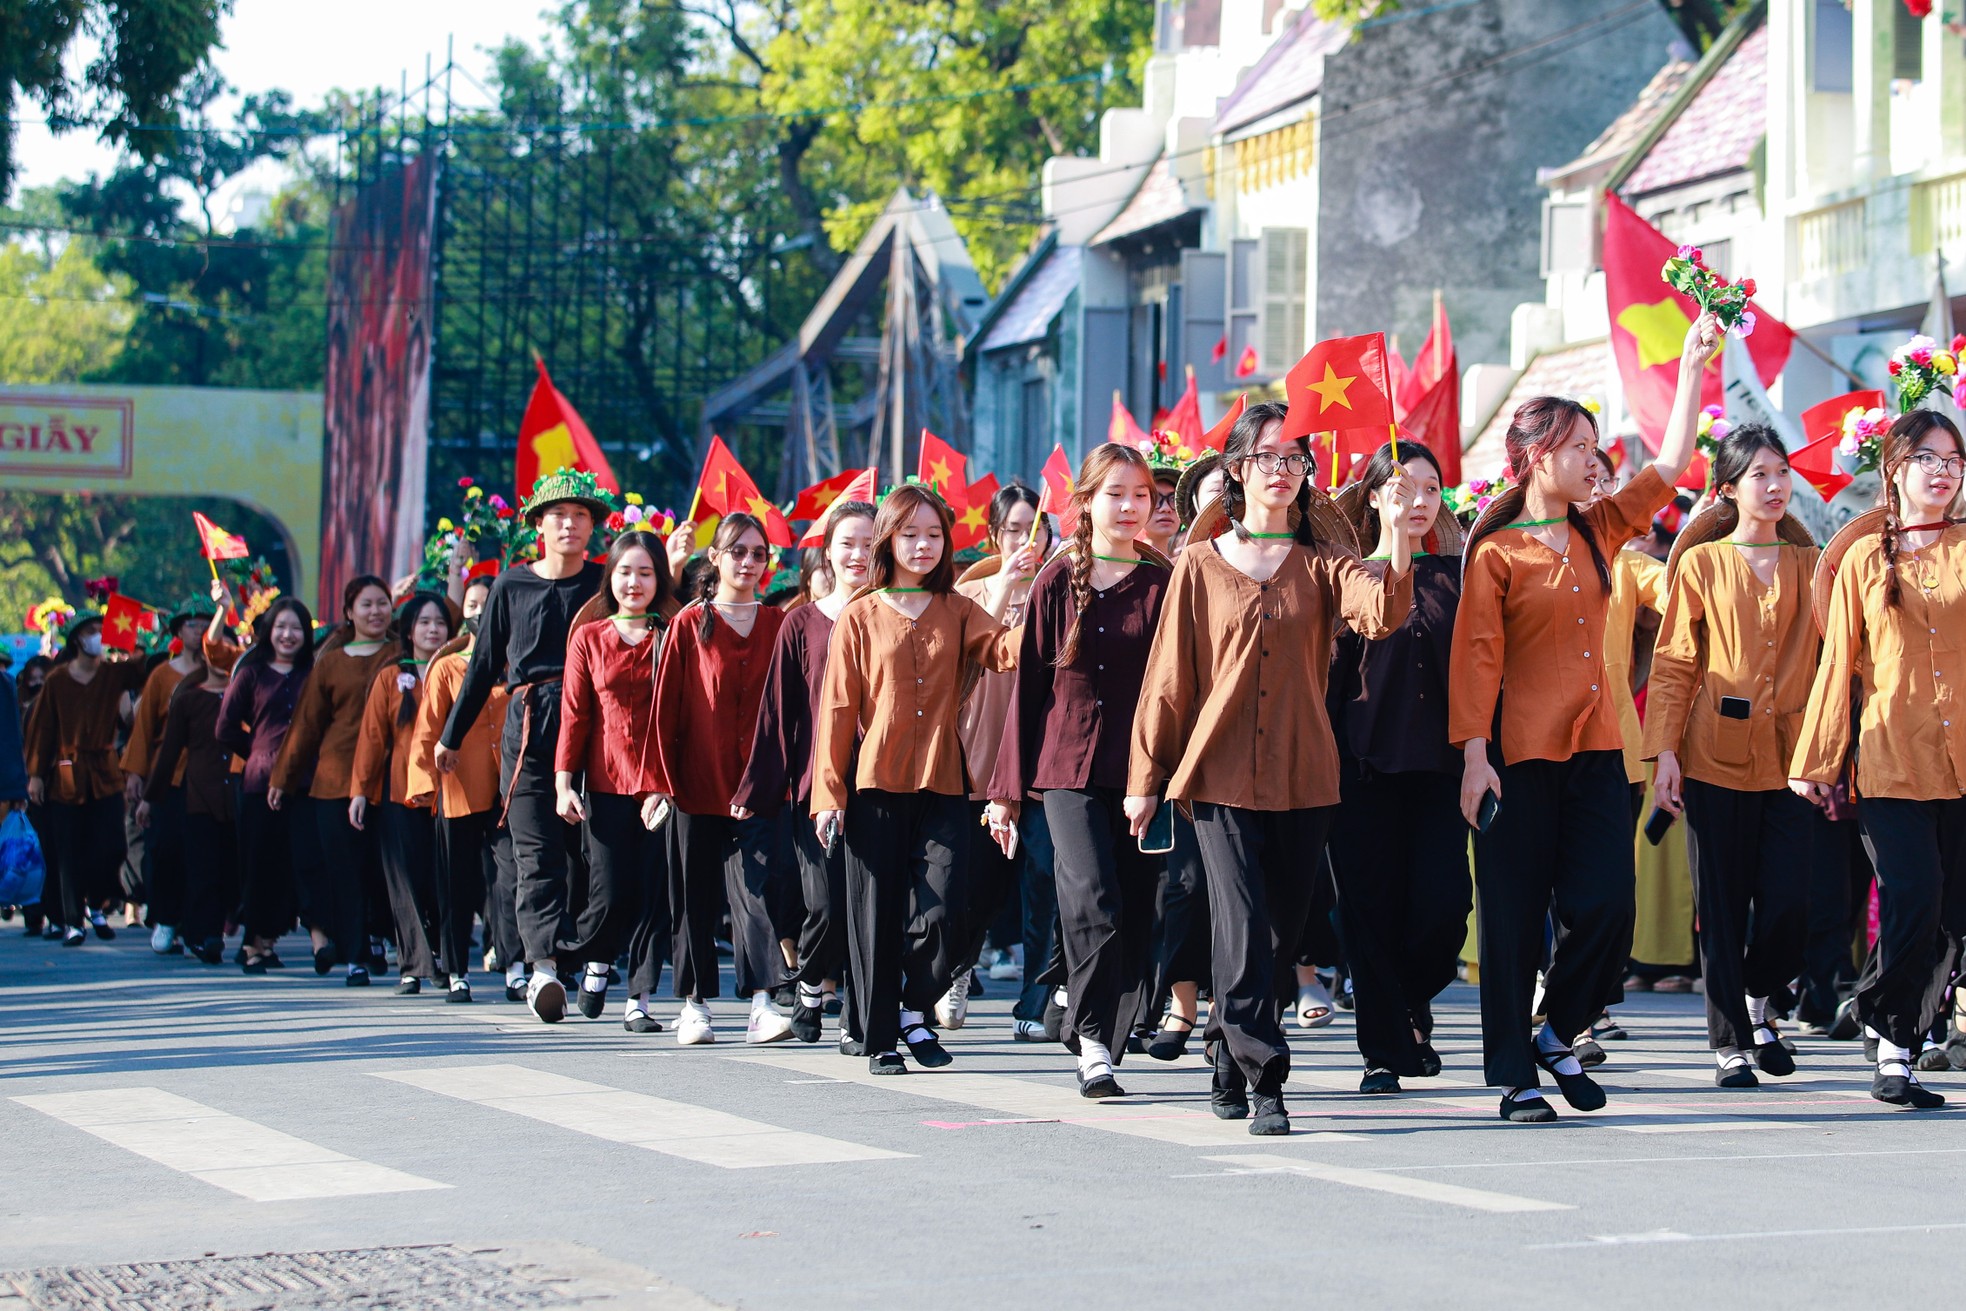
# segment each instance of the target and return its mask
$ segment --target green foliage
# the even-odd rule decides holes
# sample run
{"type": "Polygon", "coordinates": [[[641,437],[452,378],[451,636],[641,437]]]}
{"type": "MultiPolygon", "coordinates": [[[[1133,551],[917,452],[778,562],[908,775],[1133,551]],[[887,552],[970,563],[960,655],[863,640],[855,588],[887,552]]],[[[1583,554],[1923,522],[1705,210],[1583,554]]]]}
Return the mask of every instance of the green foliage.
{"type": "Polygon", "coordinates": [[[104,271],[93,255],[94,242],[36,231],[28,225],[45,224],[56,208],[51,192],[29,193],[20,210],[0,210],[0,222],[23,226],[0,229],[0,381],[18,384],[74,383],[117,357],[135,312],[127,302],[128,280],[104,271]]]}

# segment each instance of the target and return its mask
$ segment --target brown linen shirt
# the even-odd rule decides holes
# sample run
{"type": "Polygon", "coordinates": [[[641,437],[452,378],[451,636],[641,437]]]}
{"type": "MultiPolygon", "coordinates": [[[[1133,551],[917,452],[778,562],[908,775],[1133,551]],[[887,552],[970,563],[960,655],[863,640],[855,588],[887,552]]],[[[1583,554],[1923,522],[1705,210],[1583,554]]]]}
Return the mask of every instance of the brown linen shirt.
{"type": "Polygon", "coordinates": [[[153,754],[144,795],[154,805],[175,780],[183,786],[187,813],[210,816],[227,824],[234,818],[230,781],[233,755],[216,740],[215,732],[224,694],[204,687],[202,674],[199,686],[179,688],[170,700],[166,718],[153,754]]]}
{"type": "Polygon", "coordinates": [[[122,791],[125,779],[113,744],[120,721],[122,695],[138,686],[144,675],[141,661],[101,661],[89,682],[77,682],[68,663],[51,669],[24,726],[24,754],[28,776],[44,780],[48,801],[77,805],[122,791]]]}
{"type": "Polygon", "coordinates": [[[954,592],[932,596],[919,619],[911,620],[874,592],[849,602],[835,625],[818,716],[811,813],[845,809],[850,787],[906,793],[925,791],[964,797],[969,792],[957,724],[963,681],[971,666],[1001,672],[1014,669],[1020,629],[1007,629],[983,607],[954,592]],[[865,729],[855,765],[855,734],[865,729]]]}
{"type": "MultiPolygon", "coordinates": [[[[990,671],[981,674],[962,707],[958,720],[958,734],[963,746],[966,767],[971,780],[971,800],[983,800],[996,765],[1005,723],[1011,713],[1015,674],[990,671]]],[[[989,580],[979,579],[955,586],[958,593],[981,606],[986,605],[989,580]]],[[[1006,604],[1001,621],[1005,628],[1014,628],[1023,622],[1029,603],[1028,588],[1026,598],[1006,604]]]]}
{"type": "Polygon", "coordinates": [[[361,795],[372,805],[387,800],[421,809],[430,808],[428,795],[419,796],[411,781],[410,773],[414,750],[415,714],[406,724],[399,718],[404,692],[399,680],[412,673],[392,664],[376,670],[361,714],[349,781],[350,795],[361,795]]]}
{"type": "Polygon", "coordinates": [[[1858,746],[1856,780],[1859,795],[1914,800],[1948,799],[1966,795],[1966,700],[1959,691],[1966,678],[1966,526],[1955,523],[1928,549],[1899,553],[1900,607],[1888,607],[1884,582],[1888,572],[1879,536],[1866,537],[1852,546],[1838,568],[1825,626],[1824,648],[1790,768],[1790,776],[1833,785],[1852,746],[1858,746]],[[1862,713],[1854,745],[1851,736],[1851,679],[1862,679],[1862,713]]]}
{"type": "Polygon", "coordinates": [[[1339,801],[1339,757],[1325,702],[1335,627],[1340,619],[1369,640],[1383,638],[1405,621],[1412,601],[1412,569],[1394,579],[1381,577],[1350,551],[1333,546],[1293,547],[1272,578],[1259,583],[1225,560],[1214,543],[1197,543],[1180,553],[1165,595],[1134,719],[1127,794],[1147,796],[1165,791],[1168,801],[1211,803],[1267,812],[1334,805],[1339,801]]]}
{"type": "Polygon", "coordinates": [[[400,651],[394,642],[385,642],[372,654],[357,657],[340,648],[324,651],[316,659],[272,773],[271,785],[288,794],[311,779],[307,794],[314,799],[345,800],[351,795],[350,782],[358,734],[371,683],[380,669],[394,666],[400,651]]]}
{"type": "Polygon", "coordinates": [[[490,812],[497,807],[500,764],[499,751],[508,695],[502,684],[493,688],[483,708],[457,749],[457,767],[449,774],[434,773],[434,751],[462,683],[471,654],[465,649],[435,659],[426,671],[411,742],[412,756],[408,766],[407,784],[412,801],[427,802],[433,794],[439,798],[442,816],[456,818],[490,812]]]}
{"type": "MultiPolygon", "coordinates": [[[[149,777],[152,758],[160,741],[172,694],[184,677],[166,660],[157,665],[147,677],[133,714],[129,735],[119,764],[125,773],[149,777]]],[[[184,779],[181,761],[170,785],[180,785],[184,779]]]]}
{"type": "MultiPolygon", "coordinates": [[[[1556,552],[1521,529],[1502,528],[1482,538],[1465,561],[1461,602],[1456,618],[1450,679],[1450,739],[1459,748],[1473,738],[1495,739],[1498,704],[1500,708],[1499,744],[1506,763],[1535,759],[1561,761],[1583,751],[1622,751],[1623,739],[1614,684],[1604,650],[1609,597],[1595,570],[1589,547],[1573,527],[1566,552],[1556,552]]],[[[1653,514],[1671,499],[1672,490],[1650,465],[1620,491],[1581,512],[1609,566],[1620,545],[1648,528],[1653,514]]]]}
{"type": "Polygon", "coordinates": [[[1674,576],[1653,658],[1643,742],[1644,759],[1656,759],[1663,750],[1676,752],[1685,777],[1742,792],[1785,789],[1787,772],[1814,677],[1820,645],[1811,612],[1811,579],[1820,550],[1787,546],[1779,550],[1772,584],[1764,587],[1739,548],[1721,540],[1692,547],[1683,554],[1674,576]],[[1717,713],[1721,697],[1742,697],[1751,703],[1747,719],[1723,717],[1717,713]]]}

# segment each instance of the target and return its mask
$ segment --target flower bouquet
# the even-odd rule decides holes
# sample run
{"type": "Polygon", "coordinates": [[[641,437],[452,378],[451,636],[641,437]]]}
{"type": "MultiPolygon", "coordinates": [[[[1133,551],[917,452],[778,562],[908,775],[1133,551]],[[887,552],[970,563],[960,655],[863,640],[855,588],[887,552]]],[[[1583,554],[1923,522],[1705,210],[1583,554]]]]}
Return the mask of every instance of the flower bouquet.
{"type": "Polygon", "coordinates": [[[1856,407],[1847,412],[1842,423],[1842,433],[1836,448],[1839,455],[1853,459],[1858,473],[1876,470],[1881,462],[1881,439],[1892,423],[1892,416],[1882,409],[1856,407]]]}
{"type": "Polygon", "coordinates": [[[1506,480],[1502,478],[1492,479],[1474,479],[1457,486],[1443,489],[1442,499],[1448,510],[1458,518],[1477,516],[1486,509],[1491,500],[1505,488],[1506,480]]]}
{"type": "Polygon", "coordinates": [[[1719,443],[1731,433],[1731,424],[1724,416],[1724,408],[1719,405],[1706,405],[1700,412],[1696,434],[1696,449],[1707,457],[1710,462],[1716,457],[1719,443]]]}
{"type": "Polygon", "coordinates": [[[1966,408],[1966,385],[1958,377],[1961,353],[1966,351],[1966,334],[1956,335],[1949,346],[1942,346],[1930,337],[1920,334],[1912,337],[1892,355],[1886,366],[1896,392],[1899,414],[1907,413],[1932,394],[1950,394],[1955,404],[1966,408]]]}
{"type": "Polygon", "coordinates": [[[1675,290],[1695,300],[1702,310],[1712,312],[1723,331],[1734,331],[1743,339],[1754,332],[1757,316],[1749,305],[1757,289],[1753,278],[1745,278],[1734,284],[1704,265],[1703,250],[1683,244],[1662,268],[1662,278],[1675,290]]]}

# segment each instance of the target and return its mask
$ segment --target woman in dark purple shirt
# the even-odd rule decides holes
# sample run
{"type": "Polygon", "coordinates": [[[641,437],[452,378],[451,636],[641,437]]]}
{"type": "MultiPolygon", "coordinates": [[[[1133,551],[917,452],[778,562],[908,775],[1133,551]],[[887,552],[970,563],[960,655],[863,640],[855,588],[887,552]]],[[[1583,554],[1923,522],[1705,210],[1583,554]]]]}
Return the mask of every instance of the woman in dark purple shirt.
{"type": "MultiPolygon", "coordinates": [[[[287,733],[299,695],[311,669],[313,620],[307,607],[295,598],[282,596],[255,624],[253,643],[241,657],[221,703],[215,737],[219,744],[245,760],[238,828],[243,883],[244,973],[258,975],[279,964],[273,945],[296,921],[293,836],[290,832],[290,811],[275,811],[266,804],[272,768],[287,733]]],[[[316,932],[317,969],[326,938],[316,932]]]]}

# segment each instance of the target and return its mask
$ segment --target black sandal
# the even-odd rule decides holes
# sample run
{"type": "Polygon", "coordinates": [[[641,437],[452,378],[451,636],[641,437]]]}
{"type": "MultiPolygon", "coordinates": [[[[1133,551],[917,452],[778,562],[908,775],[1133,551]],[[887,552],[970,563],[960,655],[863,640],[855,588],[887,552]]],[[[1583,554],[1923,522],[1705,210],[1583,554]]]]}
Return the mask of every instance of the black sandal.
{"type": "Polygon", "coordinates": [[[1175,1061],[1185,1055],[1188,1042],[1197,1028],[1194,1023],[1169,1017],[1146,1049],[1146,1054],[1155,1059],[1163,1061],[1175,1061]],[[1175,1031],[1168,1027],[1173,1023],[1183,1023],[1188,1026],[1183,1030],[1175,1031]]]}
{"type": "Polygon", "coordinates": [[[1587,1074],[1580,1070],[1577,1074],[1566,1075],[1559,1072],[1556,1067],[1565,1057],[1574,1055],[1571,1051],[1546,1052],[1538,1046],[1535,1051],[1538,1062],[1555,1080],[1566,1102],[1574,1109],[1587,1112],[1602,1109],[1606,1104],[1607,1098],[1602,1088],[1587,1074]]]}
{"type": "Polygon", "coordinates": [[[942,1068],[953,1063],[953,1057],[942,1047],[933,1030],[919,1024],[911,1027],[903,1033],[903,1039],[915,1061],[926,1069],[942,1068]]]}

